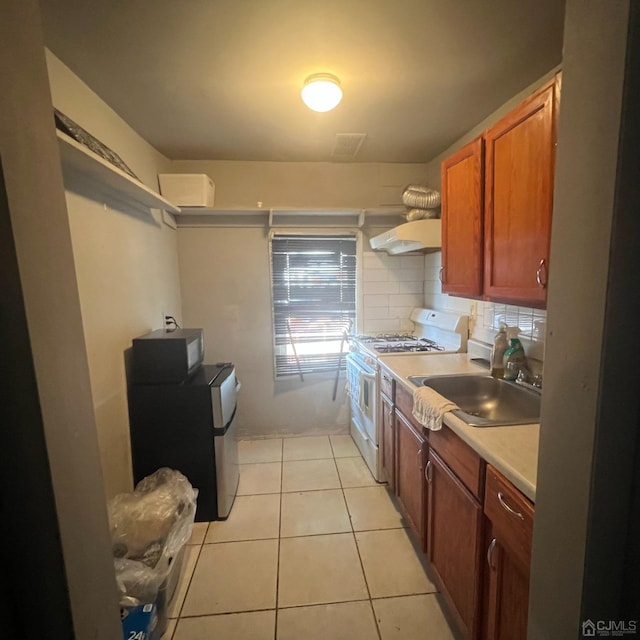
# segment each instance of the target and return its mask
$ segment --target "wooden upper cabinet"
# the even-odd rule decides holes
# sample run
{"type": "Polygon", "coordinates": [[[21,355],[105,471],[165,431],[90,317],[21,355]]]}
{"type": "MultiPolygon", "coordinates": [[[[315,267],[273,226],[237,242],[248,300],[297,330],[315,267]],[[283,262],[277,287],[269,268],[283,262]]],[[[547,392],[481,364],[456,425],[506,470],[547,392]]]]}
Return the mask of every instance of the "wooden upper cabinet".
{"type": "Polygon", "coordinates": [[[484,231],[485,235],[484,294],[489,299],[541,307],[546,305],[546,287],[549,276],[549,248],[551,227],[556,130],[555,119],[558,79],[547,84],[485,132],[485,186],[484,231]]]}
{"type": "Polygon", "coordinates": [[[471,297],[478,297],[482,296],[483,253],[483,138],[477,138],[444,161],[441,167],[442,227],[442,290],[446,293],[471,297]]]}

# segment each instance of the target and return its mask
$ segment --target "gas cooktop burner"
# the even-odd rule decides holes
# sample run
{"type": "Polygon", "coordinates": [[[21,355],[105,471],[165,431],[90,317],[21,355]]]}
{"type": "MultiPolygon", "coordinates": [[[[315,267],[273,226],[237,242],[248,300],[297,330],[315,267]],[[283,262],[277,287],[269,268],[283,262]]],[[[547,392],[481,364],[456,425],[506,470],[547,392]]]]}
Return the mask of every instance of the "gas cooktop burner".
{"type": "Polygon", "coordinates": [[[375,350],[379,353],[409,353],[420,352],[443,351],[444,347],[426,339],[414,339],[414,341],[400,343],[373,345],[375,350]]]}
{"type": "Polygon", "coordinates": [[[355,336],[355,339],[366,344],[374,344],[390,342],[410,341],[418,339],[416,337],[410,334],[379,334],[374,336],[369,335],[355,336]]]}
{"type": "Polygon", "coordinates": [[[375,340],[379,340],[391,342],[410,341],[418,339],[411,334],[380,334],[375,337],[375,340]]]}
{"type": "Polygon", "coordinates": [[[465,351],[468,328],[468,317],[436,310],[419,308],[413,310],[410,316],[411,321],[415,326],[414,332],[410,329],[393,332],[382,332],[378,334],[358,335],[349,335],[351,352],[368,357],[386,354],[418,354],[456,353],[465,351]]]}

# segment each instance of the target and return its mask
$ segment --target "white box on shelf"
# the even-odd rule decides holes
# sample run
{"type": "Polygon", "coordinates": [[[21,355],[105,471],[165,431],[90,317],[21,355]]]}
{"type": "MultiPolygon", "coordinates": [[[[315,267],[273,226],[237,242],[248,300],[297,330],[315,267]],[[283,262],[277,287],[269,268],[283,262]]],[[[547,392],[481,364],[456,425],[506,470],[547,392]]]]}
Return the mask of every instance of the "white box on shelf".
{"type": "Polygon", "coordinates": [[[204,174],[158,174],[161,194],[168,200],[179,207],[201,207],[212,208],[214,204],[215,185],[212,179],[208,176],[204,174]]]}

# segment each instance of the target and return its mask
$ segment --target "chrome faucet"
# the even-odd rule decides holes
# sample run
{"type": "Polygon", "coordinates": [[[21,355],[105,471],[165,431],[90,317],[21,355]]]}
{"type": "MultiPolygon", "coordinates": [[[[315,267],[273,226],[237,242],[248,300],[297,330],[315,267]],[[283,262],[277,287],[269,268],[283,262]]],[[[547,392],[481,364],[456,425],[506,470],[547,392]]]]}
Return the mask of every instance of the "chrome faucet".
{"type": "Polygon", "coordinates": [[[539,393],[542,391],[543,378],[541,373],[533,374],[526,366],[522,366],[519,371],[515,382],[520,385],[533,390],[539,393]]]}

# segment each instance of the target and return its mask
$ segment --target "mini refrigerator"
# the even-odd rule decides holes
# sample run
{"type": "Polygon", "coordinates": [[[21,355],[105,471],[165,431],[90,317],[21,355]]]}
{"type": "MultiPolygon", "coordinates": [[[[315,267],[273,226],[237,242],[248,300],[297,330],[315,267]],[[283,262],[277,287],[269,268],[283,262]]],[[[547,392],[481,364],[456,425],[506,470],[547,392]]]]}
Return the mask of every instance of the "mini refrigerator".
{"type": "MultiPolygon", "coordinates": [[[[162,467],[174,468],[184,474],[198,491],[195,521],[208,521],[228,518],[236,493],[239,479],[236,425],[237,395],[240,385],[236,378],[234,365],[230,363],[200,364],[182,381],[145,383],[138,375],[128,387],[131,447],[134,483],[162,467]]],[[[135,367],[136,354],[135,340],[132,355],[135,367]]],[[[138,361],[137,371],[143,369],[138,361]]],[[[145,342],[146,351],[149,345],[145,342]]]]}

